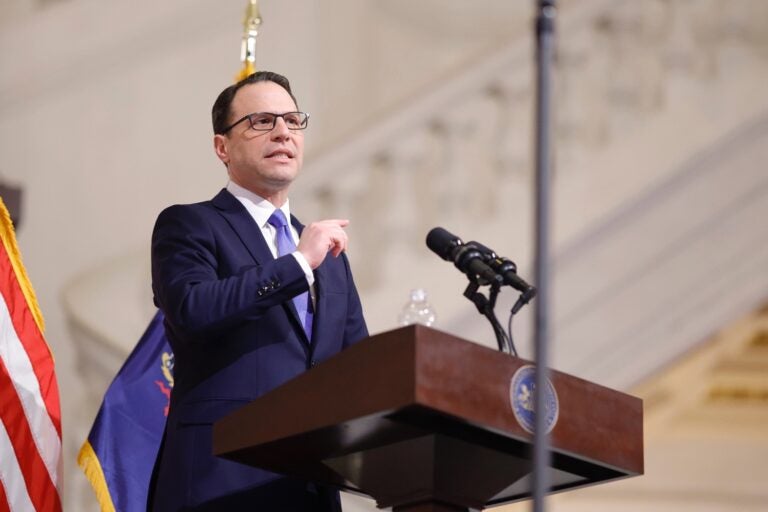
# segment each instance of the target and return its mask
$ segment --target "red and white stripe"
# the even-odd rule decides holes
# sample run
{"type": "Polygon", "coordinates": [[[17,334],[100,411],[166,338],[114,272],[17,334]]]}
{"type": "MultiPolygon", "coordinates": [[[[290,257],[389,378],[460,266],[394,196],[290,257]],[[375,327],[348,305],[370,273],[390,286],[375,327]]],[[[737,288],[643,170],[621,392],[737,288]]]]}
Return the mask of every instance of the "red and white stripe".
{"type": "MultiPolygon", "coordinates": [[[[0,361],[0,511],[23,512],[60,512],[62,508],[60,496],[61,452],[61,421],[59,397],[52,356],[24,293],[7,248],[8,239],[4,239],[0,245],[0,361]]],[[[20,268],[21,262],[16,260],[16,269],[20,268]]]]}

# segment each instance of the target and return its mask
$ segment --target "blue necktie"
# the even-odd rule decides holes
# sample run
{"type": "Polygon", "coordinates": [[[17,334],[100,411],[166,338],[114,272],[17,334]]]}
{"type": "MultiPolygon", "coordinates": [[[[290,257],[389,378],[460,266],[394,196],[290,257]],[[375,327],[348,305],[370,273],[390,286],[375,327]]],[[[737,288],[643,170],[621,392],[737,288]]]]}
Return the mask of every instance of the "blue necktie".
{"type": "MultiPolygon", "coordinates": [[[[269,224],[276,228],[277,235],[276,237],[277,251],[279,256],[283,256],[294,252],[296,248],[289,226],[284,214],[280,209],[276,209],[268,220],[269,224]]],[[[311,339],[313,317],[312,304],[308,292],[303,292],[293,298],[293,302],[308,338],[311,339]]]]}

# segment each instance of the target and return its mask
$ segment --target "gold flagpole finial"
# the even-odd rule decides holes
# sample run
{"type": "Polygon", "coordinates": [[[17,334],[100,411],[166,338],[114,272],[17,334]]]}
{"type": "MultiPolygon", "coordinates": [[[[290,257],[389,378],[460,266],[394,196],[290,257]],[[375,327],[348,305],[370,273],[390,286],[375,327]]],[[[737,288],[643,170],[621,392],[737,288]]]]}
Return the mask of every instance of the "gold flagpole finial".
{"type": "Polygon", "coordinates": [[[256,41],[259,28],[262,22],[258,6],[258,0],[249,0],[246,10],[243,24],[244,30],[241,48],[241,56],[242,68],[236,77],[237,81],[241,80],[256,71],[255,63],[256,41]]]}

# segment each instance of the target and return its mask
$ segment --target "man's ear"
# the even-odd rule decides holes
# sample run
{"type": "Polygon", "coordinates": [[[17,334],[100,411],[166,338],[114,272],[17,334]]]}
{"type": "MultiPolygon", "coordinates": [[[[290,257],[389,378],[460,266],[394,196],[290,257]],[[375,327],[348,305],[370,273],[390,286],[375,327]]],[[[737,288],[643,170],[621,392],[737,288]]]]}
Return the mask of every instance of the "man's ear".
{"type": "Polygon", "coordinates": [[[221,161],[226,165],[228,165],[229,159],[228,152],[228,148],[227,144],[228,140],[225,136],[220,134],[216,134],[213,139],[213,143],[216,154],[221,161]]]}

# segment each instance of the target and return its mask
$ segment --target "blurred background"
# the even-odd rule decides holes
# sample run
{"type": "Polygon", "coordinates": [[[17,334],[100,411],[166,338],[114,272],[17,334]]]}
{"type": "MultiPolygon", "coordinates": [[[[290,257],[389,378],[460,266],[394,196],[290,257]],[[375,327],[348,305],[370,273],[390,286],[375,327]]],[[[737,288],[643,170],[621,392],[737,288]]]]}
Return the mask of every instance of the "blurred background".
{"type": "MultiPolygon", "coordinates": [[[[551,500],[553,510],[758,511],[768,508],[768,79],[768,1],[754,0],[562,0],[559,4],[556,63],[552,367],[644,398],[646,476],[560,495],[551,500]]],[[[66,510],[96,511],[96,500],[75,461],[105,390],[154,313],[149,278],[149,240],[155,217],[166,205],[209,199],[226,184],[226,171],[213,153],[209,107],[238,71],[244,0],[132,0],[1,0],[0,5],[0,184],[21,189],[17,239],[47,322],[47,337],[56,357],[63,406],[66,510]]],[[[304,171],[292,190],[292,208],[304,221],[330,216],[351,218],[349,250],[371,333],[392,329],[411,288],[424,287],[438,315],[437,328],[494,347],[493,333],[462,294],[466,279],[424,247],[426,231],[439,224],[466,240],[479,240],[516,261],[521,275],[532,280],[533,1],[460,0],[261,0],[263,22],[257,42],[257,67],[288,75],[302,109],[311,112],[304,171]]],[[[530,308],[516,316],[514,331],[522,357],[532,358],[530,308]]],[[[345,511],[374,510],[371,500],[345,496],[345,511]]],[[[503,319],[516,297],[508,290],[496,309],[503,319]]]]}

